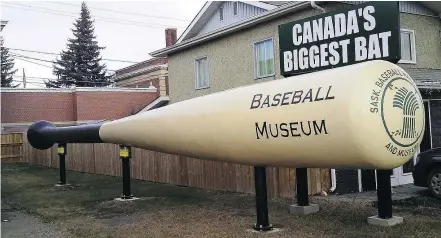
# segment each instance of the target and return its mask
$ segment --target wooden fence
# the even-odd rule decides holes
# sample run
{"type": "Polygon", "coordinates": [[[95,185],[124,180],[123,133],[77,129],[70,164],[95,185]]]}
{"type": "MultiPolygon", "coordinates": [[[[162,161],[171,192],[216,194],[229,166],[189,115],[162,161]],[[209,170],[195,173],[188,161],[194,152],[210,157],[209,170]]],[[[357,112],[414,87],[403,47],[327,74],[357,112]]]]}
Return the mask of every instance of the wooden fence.
{"type": "Polygon", "coordinates": [[[23,137],[21,133],[12,133],[8,134],[1,134],[1,162],[4,163],[12,163],[23,162],[23,137]]]}
{"type": "MultiPolygon", "coordinates": [[[[168,154],[133,148],[132,149],[131,170],[131,178],[142,180],[214,190],[233,191],[247,193],[254,193],[254,170],[252,166],[241,165],[229,163],[203,160],[168,154]]],[[[83,172],[117,176],[121,176],[121,162],[119,158],[119,146],[111,144],[67,144],[66,169],[83,172]]],[[[294,197],[296,183],[295,178],[295,168],[280,168],[268,167],[267,172],[268,197],[294,197]]],[[[59,166],[56,146],[44,151],[34,149],[24,136],[23,140],[24,162],[28,163],[57,168],[59,166]]],[[[317,194],[324,190],[327,191],[330,187],[330,169],[308,169],[309,194],[317,194]]]]}

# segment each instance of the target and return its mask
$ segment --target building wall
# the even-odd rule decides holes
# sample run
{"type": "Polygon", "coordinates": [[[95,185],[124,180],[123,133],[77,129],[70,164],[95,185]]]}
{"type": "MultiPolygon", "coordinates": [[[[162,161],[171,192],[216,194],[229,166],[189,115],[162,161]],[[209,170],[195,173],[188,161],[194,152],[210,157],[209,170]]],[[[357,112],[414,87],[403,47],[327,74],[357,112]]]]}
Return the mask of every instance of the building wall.
{"type": "Polygon", "coordinates": [[[71,121],[75,120],[73,105],[74,100],[72,92],[49,92],[45,93],[39,92],[8,92],[2,90],[1,97],[1,123],[31,122],[44,119],[54,121],[71,121]]]}
{"type": "Polygon", "coordinates": [[[147,88],[151,86],[155,87],[155,88],[159,89],[160,95],[164,96],[168,95],[168,73],[167,69],[160,69],[162,70],[157,70],[136,76],[121,80],[117,81],[116,84],[117,87],[140,88],[147,88]]]}
{"type": "Polygon", "coordinates": [[[234,23],[264,12],[267,10],[260,8],[247,4],[238,1],[238,14],[236,15],[233,14],[233,1],[229,1],[222,4],[224,17],[223,21],[220,21],[219,10],[215,11],[211,17],[200,31],[196,36],[198,36],[206,33],[220,28],[234,23]]]}
{"type": "Polygon", "coordinates": [[[400,28],[404,29],[413,30],[415,31],[416,63],[417,64],[398,64],[404,68],[418,68],[437,69],[441,69],[441,22],[440,18],[404,13],[400,14],[400,28]]]}
{"type": "MultiPolygon", "coordinates": [[[[437,14],[418,2],[419,1],[399,1],[399,8],[400,12],[406,13],[410,13],[422,15],[426,15],[437,16],[437,14]]],[[[360,4],[365,3],[370,1],[343,1],[343,2],[351,4],[360,4]]]]}
{"type": "Polygon", "coordinates": [[[157,58],[153,58],[149,60],[141,62],[137,64],[121,69],[116,71],[116,75],[114,76],[118,77],[125,74],[134,72],[135,71],[145,68],[155,65],[167,64],[167,58],[165,57],[161,57],[157,58]]]}
{"type": "MultiPolygon", "coordinates": [[[[168,56],[169,74],[170,80],[169,84],[170,88],[170,102],[172,103],[233,88],[245,85],[281,78],[279,65],[278,34],[278,25],[308,17],[322,13],[314,9],[306,9],[263,24],[258,25],[243,31],[238,34],[229,35],[224,37],[198,46],[176,54],[168,56]],[[254,80],[253,42],[273,37],[274,41],[275,65],[275,76],[254,80]],[[208,59],[210,87],[206,89],[199,90],[195,90],[195,86],[194,59],[206,55],[208,59]]],[[[339,7],[344,7],[348,4],[328,3],[323,6],[328,11],[335,10],[339,7]]]]}
{"type": "MultiPolygon", "coordinates": [[[[278,25],[308,17],[322,13],[316,10],[307,9],[251,28],[243,31],[238,34],[229,35],[181,52],[174,54],[168,56],[170,84],[170,102],[172,103],[233,88],[260,82],[281,78],[279,62],[278,31],[278,25]],[[253,42],[263,40],[271,37],[274,39],[275,69],[275,76],[256,80],[254,78],[253,42]],[[206,55],[208,59],[210,87],[206,89],[195,90],[195,86],[194,59],[206,55]]],[[[440,37],[441,23],[439,18],[412,14],[402,13],[400,18],[401,20],[401,28],[411,29],[415,30],[416,44],[417,64],[404,64],[400,66],[405,68],[412,67],[437,69],[441,69],[441,41],[440,37]]],[[[328,11],[346,7],[349,5],[338,3],[328,3],[323,6],[328,11]]]]}
{"type": "Polygon", "coordinates": [[[29,125],[34,122],[40,120],[45,120],[57,123],[64,123],[68,124],[77,121],[116,119],[131,115],[139,111],[157,98],[158,94],[157,90],[139,89],[131,89],[103,91],[92,91],[89,89],[85,91],[64,89],[49,90],[45,89],[41,90],[31,89],[2,89],[1,98],[1,122],[3,127],[22,125],[29,125]]]}
{"type": "Polygon", "coordinates": [[[157,93],[141,92],[98,92],[100,93],[92,92],[75,92],[77,108],[76,111],[77,120],[92,120],[115,119],[123,118],[124,117],[135,114],[151,102],[157,98],[157,93]]]}

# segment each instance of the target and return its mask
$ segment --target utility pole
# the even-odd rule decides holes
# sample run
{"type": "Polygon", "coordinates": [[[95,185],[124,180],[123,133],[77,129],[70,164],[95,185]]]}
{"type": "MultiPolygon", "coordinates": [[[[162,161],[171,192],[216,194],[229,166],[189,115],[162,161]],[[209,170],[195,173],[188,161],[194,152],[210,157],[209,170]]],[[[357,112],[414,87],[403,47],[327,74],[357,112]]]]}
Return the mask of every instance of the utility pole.
{"type": "Polygon", "coordinates": [[[23,67],[23,87],[26,88],[26,81],[25,70],[23,67]]]}

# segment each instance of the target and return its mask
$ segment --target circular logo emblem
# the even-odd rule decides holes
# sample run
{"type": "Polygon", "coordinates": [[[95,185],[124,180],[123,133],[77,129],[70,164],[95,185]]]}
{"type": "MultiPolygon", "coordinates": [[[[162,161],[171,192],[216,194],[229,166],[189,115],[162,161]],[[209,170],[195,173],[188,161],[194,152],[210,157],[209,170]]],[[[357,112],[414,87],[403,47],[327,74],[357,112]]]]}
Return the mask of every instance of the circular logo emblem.
{"type": "Polygon", "coordinates": [[[417,88],[410,82],[406,79],[401,77],[397,77],[390,80],[386,86],[381,99],[381,115],[384,126],[391,140],[396,144],[403,147],[409,147],[416,143],[423,133],[425,128],[424,115],[424,106],[420,95],[417,88]]]}

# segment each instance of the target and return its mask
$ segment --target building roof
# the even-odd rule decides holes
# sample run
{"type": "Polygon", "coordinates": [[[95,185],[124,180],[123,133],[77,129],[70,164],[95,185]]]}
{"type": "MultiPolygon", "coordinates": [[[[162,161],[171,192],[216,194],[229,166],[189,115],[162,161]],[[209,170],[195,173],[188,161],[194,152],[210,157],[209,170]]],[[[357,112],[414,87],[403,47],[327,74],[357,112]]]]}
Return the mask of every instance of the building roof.
{"type": "Polygon", "coordinates": [[[290,1],[261,1],[261,2],[272,5],[276,6],[280,6],[287,3],[292,2],[290,1]]]}
{"type": "Polygon", "coordinates": [[[422,4],[431,10],[437,12],[439,15],[441,19],[441,2],[439,1],[420,1],[421,5],[422,4]]]}
{"type": "MultiPolygon", "coordinates": [[[[181,36],[175,45],[166,48],[160,49],[150,53],[151,56],[159,57],[160,56],[165,56],[172,53],[175,53],[188,48],[220,37],[225,35],[234,33],[253,26],[273,19],[287,14],[311,7],[312,1],[287,1],[289,2],[281,1],[273,2],[269,1],[251,2],[244,2],[248,4],[254,3],[261,4],[265,4],[272,7],[268,8],[268,11],[218,29],[198,36],[195,35],[202,29],[203,25],[222,3],[222,1],[219,2],[207,2],[202,8],[181,36]]],[[[441,2],[420,1],[420,3],[431,10],[441,15],[441,2]]],[[[365,1],[340,1],[340,3],[355,4],[361,3],[365,1]]],[[[319,5],[325,1],[314,2],[319,5]]]]}
{"type": "MultiPolygon", "coordinates": [[[[243,20],[207,33],[188,39],[184,40],[182,35],[175,45],[152,52],[149,54],[155,57],[164,57],[169,54],[180,51],[207,41],[212,40],[225,35],[237,32],[239,31],[253,26],[276,18],[299,10],[307,8],[311,6],[309,1],[295,1],[284,4],[279,7],[273,7],[272,9],[265,12],[261,14],[256,15],[243,20]]],[[[191,24],[195,25],[194,19],[190,24],[186,31],[190,29],[196,29],[191,24]]],[[[204,11],[204,7],[208,7],[206,3],[201,11],[204,11]]]]}
{"type": "Polygon", "coordinates": [[[118,75],[133,72],[133,71],[148,67],[154,65],[162,64],[166,64],[167,62],[165,57],[160,57],[162,58],[152,58],[135,64],[119,69],[115,71],[117,76],[118,75]]]}
{"type": "Polygon", "coordinates": [[[153,65],[145,67],[140,68],[136,68],[132,71],[119,74],[116,74],[113,79],[116,82],[126,79],[134,77],[152,72],[163,69],[167,70],[168,69],[168,65],[166,64],[161,64],[157,65],[153,65]]]}
{"type": "Polygon", "coordinates": [[[416,83],[419,88],[441,88],[441,70],[432,69],[412,68],[405,68],[405,70],[411,77],[416,83]]]}
{"type": "MultiPolygon", "coordinates": [[[[217,10],[225,1],[207,1],[200,10],[188,26],[183,33],[178,39],[176,43],[179,43],[193,37],[203,28],[206,23],[217,10]]],[[[281,2],[274,2],[272,5],[268,2],[256,1],[242,1],[243,3],[261,8],[267,10],[271,10],[277,7],[281,2]]]]}

